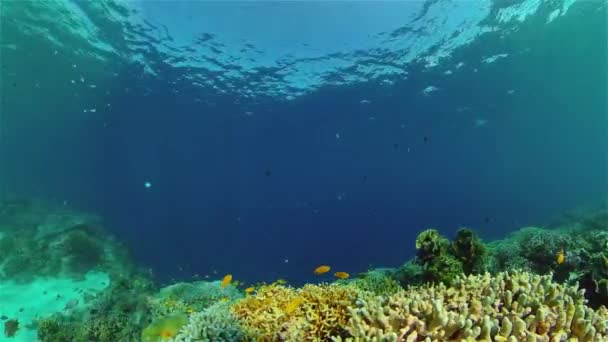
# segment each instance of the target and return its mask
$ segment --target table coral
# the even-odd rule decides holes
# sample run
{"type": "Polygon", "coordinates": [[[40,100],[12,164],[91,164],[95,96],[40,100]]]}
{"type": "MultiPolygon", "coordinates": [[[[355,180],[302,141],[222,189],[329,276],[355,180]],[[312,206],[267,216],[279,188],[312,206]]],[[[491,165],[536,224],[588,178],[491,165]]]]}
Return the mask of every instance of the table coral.
{"type": "Polygon", "coordinates": [[[575,287],[564,286],[551,281],[551,275],[541,276],[520,272],[502,273],[495,276],[485,275],[458,277],[450,288],[442,284],[413,287],[391,296],[357,301],[358,305],[349,309],[351,316],[348,325],[349,338],[334,337],[334,341],[530,341],[561,341],[568,339],[579,341],[608,341],[608,310],[603,306],[595,311],[586,306],[582,290],[575,287]]]}

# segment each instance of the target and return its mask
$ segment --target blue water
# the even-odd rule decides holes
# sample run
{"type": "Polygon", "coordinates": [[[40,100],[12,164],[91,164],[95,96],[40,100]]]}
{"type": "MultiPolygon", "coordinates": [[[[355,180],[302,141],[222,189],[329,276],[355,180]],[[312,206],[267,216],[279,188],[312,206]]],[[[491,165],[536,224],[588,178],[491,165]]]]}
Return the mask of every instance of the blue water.
{"type": "MultiPolygon", "coordinates": [[[[136,259],[163,281],[209,275],[213,279],[231,272],[237,280],[256,281],[284,278],[296,283],[313,280],[312,269],[322,263],[355,274],[371,267],[396,267],[415,254],[414,239],[419,232],[432,226],[449,235],[462,225],[476,229],[484,239],[499,238],[522,226],[545,225],[568,210],[600,204],[608,198],[608,136],[605,2],[578,1],[548,23],[551,12],[570,3],[554,2],[529,9],[536,1],[497,4],[484,15],[493,31],[475,36],[432,64],[433,56],[468,29],[464,25],[406,62],[399,61],[408,51],[388,48],[433,39],[432,23],[441,22],[441,6],[462,6],[450,13],[474,13],[475,4],[459,5],[444,0],[421,3],[181,3],[170,11],[171,2],[140,3],[134,16],[149,23],[130,31],[126,21],[110,20],[97,13],[93,5],[71,3],[102,32],[99,39],[119,51],[107,52],[96,43],[89,46],[57,29],[52,35],[64,44],[61,48],[19,29],[34,19],[6,4],[6,10],[23,15],[6,22],[2,42],[2,172],[3,194],[42,197],[101,215],[108,229],[124,241],[136,259]],[[522,21],[498,22],[494,13],[502,5],[530,14],[522,21]],[[209,39],[220,52],[215,55],[187,50],[201,48],[209,39]],[[356,68],[375,64],[384,67],[382,76],[356,68]],[[413,34],[396,28],[412,26],[423,21],[425,29],[413,34]],[[375,37],[386,37],[392,32],[391,44],[381,45],[375,37]],[[338,64],[332,57],[332,52],[343,57],[338,64]]],[[[448,24],[435,29],[448,32],[448,24]]],[[[121,7],[109,1],[106,8],[121,7]]]]}

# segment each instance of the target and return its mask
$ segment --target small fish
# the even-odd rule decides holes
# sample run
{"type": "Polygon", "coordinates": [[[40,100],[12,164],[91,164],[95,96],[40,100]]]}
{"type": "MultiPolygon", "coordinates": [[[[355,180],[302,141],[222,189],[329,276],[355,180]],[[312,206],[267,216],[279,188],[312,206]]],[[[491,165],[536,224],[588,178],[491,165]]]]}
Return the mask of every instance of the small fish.
{"type": "Polygon", "coordinates": [[[220,302],[224,302],[222,303],[227,302],[229,301],[229,298],[228,297],[224,297],[220,299],[220,302]]]}
{"type": "Polygon", "coordinates": [[[327,265],[322,265],[315,268],[314,273],[316,275],[320,275],[329,272],[331,269],[331,267],[327,265]]]}
{"type": "Polygon", "coordinates": [[[253,291],[254,293],[255,288],[253,287],[249,287],[244,290],[246,292],[244,293],[251,294],[253,291]]]}
{"type": "Polygon", "coordinates": [[[221,288],[224,288],[230,284],[232,280],[232,275],[230,274],[228,274],[224,276],[221,282],[221,288]]]}
{"type": "Polygon", "coordinates": [[[286,306],[284,311],[288,314],[292,313],[302,304],[303,300],[302,298],[298,297],[289,302],[286,306]]]}
{"type": "Polygon", "coordinates": [[[285,279],[278,279],[277,281],[276,279],[276,284],[280,285],[284,285],[288,283],[287,282],[285,279]]]}
{"type": "Polygon", "coordinates": [[[334,275],[337,278],[342,279],[346,279],[350,277],[349,273],[345,272],[335,272],[334,275]]]}
{"type": "Polygon", "coordinates": [[[566,256],[563,248],[556,253],[556,261],[558,265],[564,264],[566,256]]]}

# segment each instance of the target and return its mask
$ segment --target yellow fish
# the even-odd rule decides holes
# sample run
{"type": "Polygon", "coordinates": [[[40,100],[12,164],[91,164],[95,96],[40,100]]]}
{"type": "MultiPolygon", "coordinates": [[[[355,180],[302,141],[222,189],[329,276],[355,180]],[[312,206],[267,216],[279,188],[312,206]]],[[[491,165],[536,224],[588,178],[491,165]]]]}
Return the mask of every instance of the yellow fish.
{"type": "Polygon", "coordinates": [[[314,271],[315,276],[316,275],[320,275],[329,272],[331,269],[331,267],[327,265],[320,265],[322,266],[318,266],[314,271]]]}
{"type": "Polygon", "coordinates": [[[556,255],[556,261],[558,265],[564,264],[566,256],[563,248],[559,250],[556,255]]]}
{"type": "Polygon", "coordinates": [[[230,274],[228,274],[224,276],[221,282],[221,288],[224,288],[230,284],[232,280],[232,275],[230,274]]]}
{"type": "Polygon", "coordinates": [[[335,272],[334,275],[337,278],[342,279],[346,279],[350,277],[349,273],[345,272],[335,272]]]}
{"type": "Polygon", "coordinates": [[[245,293],[249,294],[253,292],[254,292],[255,288],[254,290],[254,287],[249,287],[244,290],[245,292],[245,293]]]}

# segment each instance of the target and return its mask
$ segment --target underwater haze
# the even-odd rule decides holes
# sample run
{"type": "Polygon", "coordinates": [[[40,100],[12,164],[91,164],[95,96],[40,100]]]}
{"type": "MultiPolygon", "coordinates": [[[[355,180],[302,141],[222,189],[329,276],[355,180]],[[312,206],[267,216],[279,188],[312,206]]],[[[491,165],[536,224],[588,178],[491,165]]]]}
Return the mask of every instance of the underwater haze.
{"type": "Polygon", "coordinates": [[[209,276],[216,279],[227,273],[250,282],[284,278],[295,283],[318,281],[312,271],[323,263],[355,275],[372,267],[395,267],[415,254],[414,240],[421,231],[433,227],[450,237],[461,227],[472,227],[485,239],[500,238],[523,226],[545,226],[570,209],[605,206],[608,197],[607,2],[594,0],[378,1],[58,1],[1,1],[0,197],[40,198],[99,215],[111,232],[124,242],[139,264],[147,266],[162,281],[209,276]]]}

